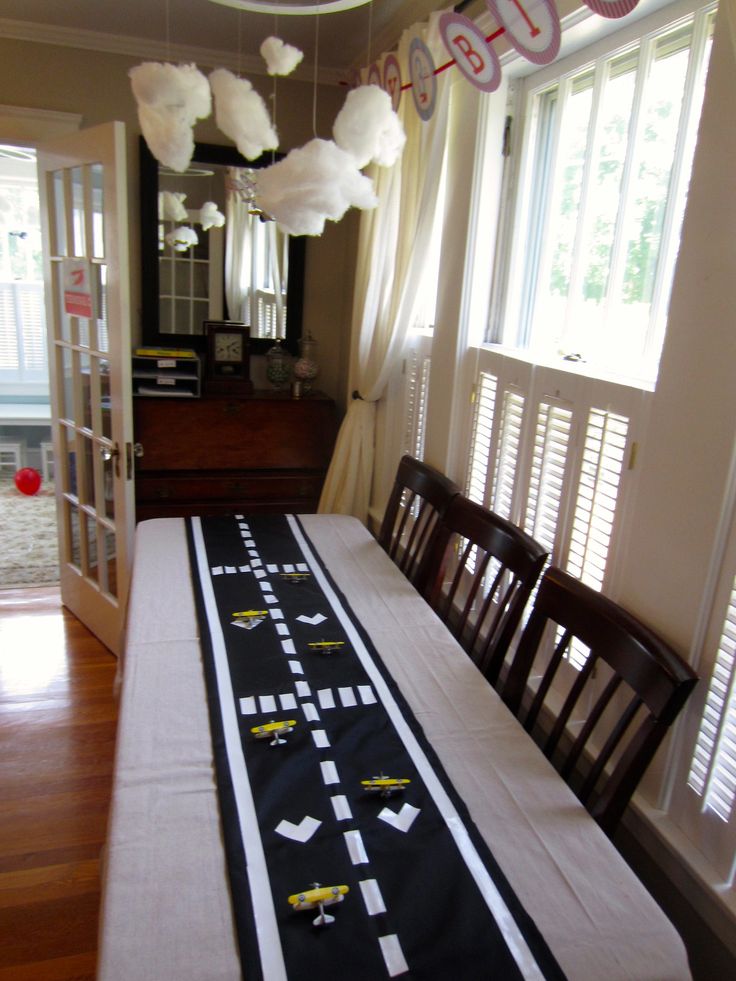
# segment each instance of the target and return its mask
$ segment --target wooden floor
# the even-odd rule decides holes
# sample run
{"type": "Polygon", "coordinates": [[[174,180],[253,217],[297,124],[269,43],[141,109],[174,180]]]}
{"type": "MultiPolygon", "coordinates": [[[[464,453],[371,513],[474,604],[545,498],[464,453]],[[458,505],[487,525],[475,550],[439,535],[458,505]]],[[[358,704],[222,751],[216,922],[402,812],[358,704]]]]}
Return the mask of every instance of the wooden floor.
{"type": "Polygon", "coordinates": [[[57,589],[0,590],[0,981],[80,981],[95,977],[101,858],[109,808],[117,709],[113,693],[116,659],[61,605],[57,589]]]}

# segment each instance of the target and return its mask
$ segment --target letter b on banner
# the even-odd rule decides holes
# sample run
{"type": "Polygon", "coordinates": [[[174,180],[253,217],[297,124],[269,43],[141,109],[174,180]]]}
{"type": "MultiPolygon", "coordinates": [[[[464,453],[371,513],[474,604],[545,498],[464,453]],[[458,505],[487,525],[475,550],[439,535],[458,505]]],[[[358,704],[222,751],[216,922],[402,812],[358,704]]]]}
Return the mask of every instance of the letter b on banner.
{"type": "Polygon", "coordinates": [[[501,71],[499,59],[495,52],[487,43],[483,34],[473,21],[463,15],[454,13],[445,13],[440,17],[439,27],[446,48],[462,73],[474,85],[487,93],[497,90],[501,80],[501,71]]]}

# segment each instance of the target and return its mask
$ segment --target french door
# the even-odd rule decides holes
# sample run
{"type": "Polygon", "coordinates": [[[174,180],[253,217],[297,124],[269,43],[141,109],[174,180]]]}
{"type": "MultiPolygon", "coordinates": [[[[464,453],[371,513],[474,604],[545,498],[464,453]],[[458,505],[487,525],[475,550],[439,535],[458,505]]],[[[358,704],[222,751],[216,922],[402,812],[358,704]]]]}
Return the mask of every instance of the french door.
{"type": "Polygon", "coordinates": [[[134,522],[130,369],[130,324],[125,126],[115,121],[72,134],[38,147],[38,169],[44,245],[44,268],[62,602],[116,655],[121,651],[134,522]]]}

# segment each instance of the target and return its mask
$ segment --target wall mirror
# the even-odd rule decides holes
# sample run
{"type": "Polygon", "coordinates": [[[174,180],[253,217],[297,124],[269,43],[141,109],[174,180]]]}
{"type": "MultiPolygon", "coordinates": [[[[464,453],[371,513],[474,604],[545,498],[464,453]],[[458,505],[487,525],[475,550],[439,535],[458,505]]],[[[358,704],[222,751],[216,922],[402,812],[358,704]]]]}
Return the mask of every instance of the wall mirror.
{"type": "Polygon", "coordinates": [[[267,154],[255,161],[248,161],[232,147],[197,143],[188,171],[180,174],[161,166],[140,137],[141,258],[142,262],[142,340],[146,346],[192,348],[203,354],[206,350],[204,322],[227,320],[250,325],[251,353],[265,353],[279,337],[287,349],[296,354],[301,330],[304,281],[305,239],[284,234],[276,225],[249,214],[238,188],[243,168],[252,169],[272,163],[273,154],[267,154]],[[210,201],[224,219],[224,224],[207,227],[213,218],[210,201]]]}

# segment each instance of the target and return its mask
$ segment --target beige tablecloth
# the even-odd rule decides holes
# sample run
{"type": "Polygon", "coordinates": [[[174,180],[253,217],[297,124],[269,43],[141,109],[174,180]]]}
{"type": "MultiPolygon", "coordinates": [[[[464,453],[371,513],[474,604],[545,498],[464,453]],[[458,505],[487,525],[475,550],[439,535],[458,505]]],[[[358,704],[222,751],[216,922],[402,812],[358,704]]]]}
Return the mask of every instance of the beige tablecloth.
{"type": "MultiPolygon", "coordinates": [[[[646,979],[657,981],[690,977],[685,951],[678,934],[619,855],[439,621],[356,519],[342,516],[306,515],[300,520],[400,688],[510,882],[571,981],[646,979]]],[[[121,666],[122,690],[113,801],[105,866],[99,975],[100,981],[209,981],[240,978],[221,840],[205,695],[183,520],[157,519],[138,525],[126,649],[121,666]]]]}

